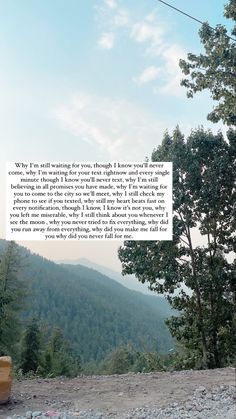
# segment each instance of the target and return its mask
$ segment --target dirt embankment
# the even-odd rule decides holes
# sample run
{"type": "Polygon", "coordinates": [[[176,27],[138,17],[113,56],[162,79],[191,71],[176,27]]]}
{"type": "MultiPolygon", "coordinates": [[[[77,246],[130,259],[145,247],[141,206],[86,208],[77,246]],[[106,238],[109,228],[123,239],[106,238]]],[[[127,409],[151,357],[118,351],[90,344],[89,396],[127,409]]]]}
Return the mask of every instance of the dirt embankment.
{"type": "Polygon", "coordinates": [[[58,410],[85,410],[92,409],[109,414],[114,417],[129,409],[140,408],[144,406],[155,407],[165,407],[171,403],[180,402],[184,402],[193,395],[194,391],[200,386],[204,386],[207,390],[214,386],[227,385],[235,385],[235,369],[231,368],[201,371],[187,371],[167,373],[133,374],[106,376],[79,377],[72,379],[61,378],[53,379],[36,379],[19,381],[15,380],[13,384],[12,395],[10,403],[4,406],[0,406],[0,418],[6,418],[15,414],[22,414],[27,411],[45,411],[53,409],[58,410]]]}

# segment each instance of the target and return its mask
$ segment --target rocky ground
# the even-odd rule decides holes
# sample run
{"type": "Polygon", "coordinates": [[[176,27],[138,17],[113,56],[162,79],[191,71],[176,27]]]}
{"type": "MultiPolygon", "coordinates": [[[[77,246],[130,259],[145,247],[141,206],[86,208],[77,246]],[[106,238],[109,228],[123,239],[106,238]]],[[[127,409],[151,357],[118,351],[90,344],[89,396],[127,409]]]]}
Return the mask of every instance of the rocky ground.
{"type": "Polygon", "coordinates": [[[40,419],[44,418],[65,419],[77,418],[82,419],[129,419],[146,419],[161,418],[178,419],[185,418],[208,419],[236,419],[235,369],[231,368],[222,369],[202,371],[188,371],[168,373],[133,374],[106,376],[97,376],[87,377],[83,376],[73,379],[58,378],[54,379],[39,379],[14,381],[11,400],[6,406],[0,406],[0,418],[17,418],[26,419],[36,418],[40,419]]]}

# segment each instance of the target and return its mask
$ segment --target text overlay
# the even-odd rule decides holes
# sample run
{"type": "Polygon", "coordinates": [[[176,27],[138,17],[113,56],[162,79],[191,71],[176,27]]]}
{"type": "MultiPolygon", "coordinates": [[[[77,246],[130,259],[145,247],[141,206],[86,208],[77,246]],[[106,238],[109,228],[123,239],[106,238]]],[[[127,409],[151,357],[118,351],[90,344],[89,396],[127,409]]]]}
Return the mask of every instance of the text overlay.
{"type": "Polygon", "coordinates": [[[6,240],[12,240],[172,240],[172,163],[167,162],[49,162],[9,162],[7,166],[7,192],[6,240]]]}

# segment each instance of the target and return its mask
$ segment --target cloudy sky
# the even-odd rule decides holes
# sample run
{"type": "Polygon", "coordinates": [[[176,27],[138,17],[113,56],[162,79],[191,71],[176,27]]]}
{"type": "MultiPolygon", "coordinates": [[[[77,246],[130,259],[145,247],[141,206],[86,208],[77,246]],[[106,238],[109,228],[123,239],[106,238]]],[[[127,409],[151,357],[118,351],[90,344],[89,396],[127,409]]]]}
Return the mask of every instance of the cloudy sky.
{"type": "MultiPolygon", "coordinates": [[[[188,134],[192,128],[202,125],[215,131],[222,127],[206,121],[206,115],[213,105],[207,94],[202,93],[191,100],[186,98],[186,90],[178,84],[182,76],[178,66],[178,60],[185,57],[187,52],[200,53],[201,47],[198,35],[199,24],[172,10],[156,0],[31,0],[0,0],[0,143],[1,183],[0,187],[1,201],[0,237],[5,238],[5,177],[5,161],[143,161],[160,142],[166,129],[171,130],[178,124],[184,133],[188,134]]],[[[117,270],[121,267],[116,255],[119,242],[21,242],[33,251],[51,259],[73,259],[84,257],[117,270]]],[[[224,0],[200,0],[190,2],[186,0],[169,0],[172,5],[214,26],[218,23],[227,23],[223,16],[224,0]]]]}

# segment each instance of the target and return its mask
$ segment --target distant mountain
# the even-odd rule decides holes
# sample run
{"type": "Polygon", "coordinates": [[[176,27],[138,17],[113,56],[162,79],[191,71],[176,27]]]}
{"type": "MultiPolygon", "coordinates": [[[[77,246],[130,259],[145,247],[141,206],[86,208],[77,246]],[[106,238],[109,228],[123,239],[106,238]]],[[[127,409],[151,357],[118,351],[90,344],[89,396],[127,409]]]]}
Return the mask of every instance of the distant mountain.
{"type": "MultiPolygon", "coordinates": [[[[134,275],[126,275],[124,276],[120,273],[104,266],[91,261],[86,258],[80,258],[75,260],[71,259],[60,260],[55,263],[58,263],[75,265],[79,264],[96,270],[112,279],[113,279],[122,285],[129,289],[137,291],[149,296],[156,297],[158,296],[164,299],[166,305],[169,306],[163,295],[155,293],[149,289],[147,283],[142,284],[134,275]]],[[[191,290],[185,286],[182,282],[180,290],[175,290],[174,295],[178,295],[181,289],[188,294],[191,295],[191,290]]]]}
{"type": "MultiPolygon", "coordinates": [[[[104,284],[108,290],[113,290],[118,284],[118,289],[124,291],[128,295],[143,302],[157,311],[158,315],[159,316],[164,319],[169,317],[174,314],[177,310],[173,310],[167,300],[161,296],[155,295],[153,292],[152,295],[147,295],[140,292],[141,291],[128,290],[122,284],[118,283],[112,279],[112,278],[102,274],[96,270],[92,268],[88,268],[82,265],[77,264],[77,265],[73,264],[69,265],[70,264],[61,264],[61,266],[65,267],[74,273],[82,274],[84,278],[88,278],[89,280],[93,277],[94,281],[96,276],[100,273],[100,284],[104,284]],[[87,275],[89,272],[89,276],[87,275]],[[85,270],[82,269],[85,268],[85,270]]],[[[106,270],[105,266],[103,270],[106,270]]],[[[106,269],[109,271],[111,269],[106,269]]]]}
{"type": "MultiPolygon", "coordinates": [[[[27,249],[19,247],[24,256],[24,265],[20,273],[20,280],[24,281],[28,289],[27,305],[23,315],[24,319],[35,316],[43,323],[48,325],[50,329],[56,326],[61,328],[65,337],[70,341],[74,349],[81,357],[83,361],[100,360],[115,348],[130,343],[140,350],[158,350],[164,353],[174,346],[169,332],[164,322],[164,318],[170,316],[171,312],[170,307],[162,297],[151,297],[135,291],[131,291],[110,278],[93,269],[80,265],[57,264],[37,255],[30,253],[27,249]]],[[[0,240],[0,253],[6,245],[6,241],[0,240]]]]}
{"type": "Polygon", "coordinates": [[[67,260],[69,259],[57,261],[60,263],[75,265],[79,264],[96,270],[101,273],[118,282],[122,285],[129,289],[130,289],[141,292],[148,295],[157,295],[148,289],[148,285],[147,284],[143,284],[137,280],[137,278],[133,275],[126,275],[124,276],[120,273],[116,271],[99,264],[93,262],[85,258],[80,258],[76,260],[67,260]]]}

